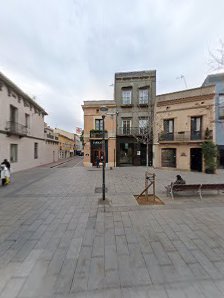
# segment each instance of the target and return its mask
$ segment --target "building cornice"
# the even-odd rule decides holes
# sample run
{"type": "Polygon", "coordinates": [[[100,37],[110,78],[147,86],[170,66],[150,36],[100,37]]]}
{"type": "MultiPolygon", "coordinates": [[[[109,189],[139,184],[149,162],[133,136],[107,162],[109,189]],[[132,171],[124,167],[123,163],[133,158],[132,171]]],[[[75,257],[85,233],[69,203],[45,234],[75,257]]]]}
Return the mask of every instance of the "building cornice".
{"type": "Polygon", "coordinates": [[[2,81],[6,86],[8,90],[9,95],[11,90],[12,90],[19,95],[22,99],[26,100],[38,110],[45,115],[48,115],[46,111],[40,106],[30,97],[25,93],[15,84],[4,75],[0,72],[0,82],[2,81]]]}
{"type": "Polygon", "coordinates": [[[184,98],[175,99],[160,101],[156,103],[157,107],[163,106],[174,105],[185,103],[193,102],[197,101],[210,100],[214,98],[215,96],[215,94],[213,93],[211,94],[201,95],[188,97],[184,98]]]}

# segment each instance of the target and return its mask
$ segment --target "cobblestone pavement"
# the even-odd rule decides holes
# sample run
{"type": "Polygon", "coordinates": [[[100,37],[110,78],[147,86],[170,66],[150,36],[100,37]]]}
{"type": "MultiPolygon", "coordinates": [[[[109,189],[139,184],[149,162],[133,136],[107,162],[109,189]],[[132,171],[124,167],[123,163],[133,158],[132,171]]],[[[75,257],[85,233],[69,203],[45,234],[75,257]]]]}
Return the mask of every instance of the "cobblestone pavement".
{"type": "MultiPolygon", "coordinates": [[[[107,197],[111,204],[104,206],[98,203],[101,195],[94,190],[102,185],[102,169],[86,169],[72,162],[70,166],[53,168],[45,167],[33,169],[15,174],[11,185],[0,189],[0,297],[9,298],[17,297],[22,298],[103,297],[129,298],[136,297],[168,298],[197,297],[224,297],[224,195],[212,193],[205,195],[202,201],[196,196],[178,196],[174,201],[165,197],[164,186],[174,180],[177,172],[156,170],[157,184],[156,183],[157,194],[166,204],[158,206],[138,206],[133,196],[140,193],[144,186],[144,167],[119,168],[106,171],[107,197]]],[[[180,173],[187,182],[224,182],[224,174],[221,170],[218,175],[208,175],[197,173],[180,173]]]]}

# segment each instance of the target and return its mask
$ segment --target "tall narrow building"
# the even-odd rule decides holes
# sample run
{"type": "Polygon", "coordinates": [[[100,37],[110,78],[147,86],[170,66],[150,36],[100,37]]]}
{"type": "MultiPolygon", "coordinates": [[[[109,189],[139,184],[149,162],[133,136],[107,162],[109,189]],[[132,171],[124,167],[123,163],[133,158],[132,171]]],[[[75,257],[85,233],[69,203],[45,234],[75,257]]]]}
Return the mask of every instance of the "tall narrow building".
{"type": "Polygon", "coordinates": [[[114,96],[117,108],[117,142],[116,146],[117,152],[117,166],[124,166],[133,165],[137,166],[144,165],[152,165],[152,159],[153,128],[154,110],[156,95],[156,70],[149,70],[147,71],[140,71],[115,73],[114,96]]]}

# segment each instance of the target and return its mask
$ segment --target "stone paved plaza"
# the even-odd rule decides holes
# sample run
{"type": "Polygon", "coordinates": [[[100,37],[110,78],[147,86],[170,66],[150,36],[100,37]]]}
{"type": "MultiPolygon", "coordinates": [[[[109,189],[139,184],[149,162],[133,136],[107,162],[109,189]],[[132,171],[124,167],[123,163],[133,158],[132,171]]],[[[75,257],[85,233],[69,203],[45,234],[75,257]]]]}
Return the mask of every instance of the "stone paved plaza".
{"type": "MultiPolygon", "coordinates": [[[[141,297],[163,298],[202,297],[215,298],[224,297],[224,194],[209,193],[204,196],[202,202],[197,195],[178,195],[174,201],[165,196],[164,186],[175,180],[176,171],[155,170],[157,181],[156,187],[158,196],[164,201],[166,205],[154,206],[138,206],[133,196],[143,191],[145,167],[118,168],[106,171],[107,197],[110,201],[110,205],[99,204],[100,194],[95,192],[96,187],[101,187],[102,179],[102,169],[93,168],[89,169],[83,168],[80,163],[71,162],[54,168],[46,166],[14,174],[12,178],[12,184],[0,190],[0,297],[38,298],[87,297],[108,297],[124,298],[141,297]]],[[[216,176],[197,173],[180,173],[188,183],[211,182],[224,182],[224,172],[220,171],[216,176]]]]}

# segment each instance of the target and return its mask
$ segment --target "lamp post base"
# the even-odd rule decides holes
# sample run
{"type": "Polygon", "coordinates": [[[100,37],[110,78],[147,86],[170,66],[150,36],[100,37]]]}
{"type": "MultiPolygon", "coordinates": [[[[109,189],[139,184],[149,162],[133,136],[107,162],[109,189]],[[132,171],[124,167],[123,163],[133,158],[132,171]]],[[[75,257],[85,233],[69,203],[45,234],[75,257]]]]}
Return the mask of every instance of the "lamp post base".
{"type": "Polygon", "coordinates": [[[98,204],[101,205],[106,205],[111,206],[112,201],[106,198],[104,199],[100,198],[98,201],[98,204]]]}

